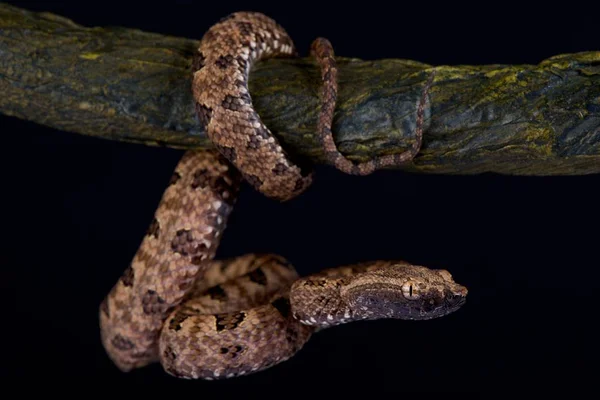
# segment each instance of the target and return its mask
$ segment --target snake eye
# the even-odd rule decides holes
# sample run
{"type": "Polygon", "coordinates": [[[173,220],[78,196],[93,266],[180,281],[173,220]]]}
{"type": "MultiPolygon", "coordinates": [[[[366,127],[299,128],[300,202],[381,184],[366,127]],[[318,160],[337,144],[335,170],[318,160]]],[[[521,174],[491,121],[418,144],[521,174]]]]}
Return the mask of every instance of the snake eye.
{"type": "Polygon", "coordinates": [[[416,283],[411,281],[406,281],[401,288],[403,296],[407,299],[412,300],[418,299],[420,297],[418,287],[416,283]]]}

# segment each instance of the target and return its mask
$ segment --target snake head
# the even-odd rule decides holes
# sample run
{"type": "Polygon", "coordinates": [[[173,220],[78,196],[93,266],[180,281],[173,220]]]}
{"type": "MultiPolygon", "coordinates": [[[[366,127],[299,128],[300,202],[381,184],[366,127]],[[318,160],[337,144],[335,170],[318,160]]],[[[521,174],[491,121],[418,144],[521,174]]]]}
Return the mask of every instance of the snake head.
{"type": "Polygon", "coordinates": [[[379,269],[358,274],[346,285],[341,288],[341,295],[351,311],[353,320],[368,319],[393,318],[411,320],[423,320],[441,317],[457,310],[466,302],[467,289],[454,281],[451,274],[445,270],[428,269],[424,267],[404,264],[398,264],[379,269]]]}

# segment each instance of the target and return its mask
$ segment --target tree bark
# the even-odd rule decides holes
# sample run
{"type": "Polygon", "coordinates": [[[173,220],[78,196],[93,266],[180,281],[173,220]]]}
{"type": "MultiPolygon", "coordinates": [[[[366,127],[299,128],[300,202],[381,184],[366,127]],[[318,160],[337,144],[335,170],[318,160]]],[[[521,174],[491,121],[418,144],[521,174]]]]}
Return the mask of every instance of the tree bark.
{"type": "MultiPolygon", "coordinates": [[[[427,105],[423,149],[413,163],[402,168],[416,172],[462,174],[489,172],[522,175],[574,175],[600,172],[600,51],[555,56],[536,65],[432,66],[413,61],[392,59],[372,61],[338,58],[340,91],[333,130],[339,149],[352,160],[364,161],[378,155],[400,152],[408,148],[414,139],[416,105],[429,74],[437,71],[427,105]]],[[[0,3],[0,112],[62,130],[109,139],[184,149],[210,148],[211,144],[196,120],[190,86],[191,59],[199,40],[166,36],[123,28],[86,28],[62,17],[46,13],[36,13],[0,3]]],[[[254,104],[264,122],[289,150],[321,163],[325,161],[314,132],[317,123],[319,78],[318,67],[310,58],[261,60],[252,71],[249,86],[254,104]]]]}

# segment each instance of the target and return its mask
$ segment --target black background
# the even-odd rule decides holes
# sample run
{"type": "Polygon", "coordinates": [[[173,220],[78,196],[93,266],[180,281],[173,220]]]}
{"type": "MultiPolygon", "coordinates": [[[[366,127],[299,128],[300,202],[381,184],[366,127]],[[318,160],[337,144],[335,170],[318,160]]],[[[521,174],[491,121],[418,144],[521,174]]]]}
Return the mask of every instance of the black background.
{"type": "MultiPolygon", "coordinates": [[[[105,388],[130,387],[135,390],[167,389],[175,395],[222,396],[253,393],[265,398],[308,389],[317,395],[329,392],[405,395],[409,391],[494,393],[503,389],[520,392],[519,384],[535,390],[578,389],[592,381],[598,371],[598,284],[599,175],[562,177],[472,176],[438,176],[385,171],[366,177],[350,177],[328,167],[317,167],[316,180],[308,192],[283,205],[267,199],[245,185],[219,251],[219,258],[253,252],[275,252],[288,258],[303,276],[323,268],[372,259],[401,259],[449,271],[470,290],[467,304],[459,311],[442,319],[420,322],[391,321],[359,322],[319,332],[291,360],[258,374],[222,382],[184,381],[171,378],[157,364],[124,375],[108,359],[99,342],[97,312],[99,303],[124,270],[136,250],[182,151],[111,142],[59,131],[1,115],[2,151],[2,215],[1,286],[4,340],[1,369],[4,377],[53,380],[64,386],[83,381],[101,382],[105,388]]],[[[178,36],[199,38],[210,25],[232,11],[259,10],[278,20],[289,32],[303,56],[315,36],[329,37],[339,55],[366,59],[407,58],[434,64],[536,63],[556,54],[600,49],[596,12],[571,2],[527,9],[524,4],[484,3],[444,6],[424,2],[388,4],[365,1],[360,6],[293,1],[265,4],[250,1],[60,2],[8,1],[31,10],[55,12],[86,26],[123,26],[178,36]]]]}

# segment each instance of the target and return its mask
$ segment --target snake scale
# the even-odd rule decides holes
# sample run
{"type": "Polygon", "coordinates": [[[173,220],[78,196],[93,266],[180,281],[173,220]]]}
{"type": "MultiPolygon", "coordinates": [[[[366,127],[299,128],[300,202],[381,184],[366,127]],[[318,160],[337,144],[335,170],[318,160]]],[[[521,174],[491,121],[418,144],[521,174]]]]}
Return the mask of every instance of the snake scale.
{"type": "MultiPolygon", "coordinates": [[[[140,246],[129,266],[101,303],[99,312],[101,339],[106,352],[119,369],[127,371],[159,361],[167,373],[182,378],[218,379],[238,376],[263,370],[289,358],[298,352],[315,331],[353,321],[383,318],[423,320],[445,316],[465,304],[467,289],[454,282],[449,272],[414,265],[401,261],[376,261],[329,269],[302,278],[283,257],[267,254],[252,254],[225,260],[214,260],[216,252],[243,179],[266,196],[282,201],[294,198],[311,184],[312,172],[290,157],[263,123],[253,107],[248,89],[248,77],[253,63],[268,57],[297,55],[293,42],[283,28],[261,13],[237,12],[221,20],[206,32],[194,57],[192,86],[197,116],[217,150],[188,150],[178,163],[140,246]]],[[[418,153],[421,143],[423,112],[433,75],[429,79],[417,105],[416,141],[412,148],[401,154],[380,157],[362,164],[353,164],[338,151],[332,137],[331,128],[337,93],[337,69],[331,43],[319,37],[311,45],[311,54],[320,66],[322,80],[321,105],[317,133],[330,163],[345,173],[366,175],[380,168],[409,161],[418,153]]]]}

